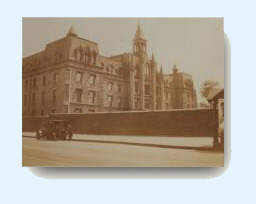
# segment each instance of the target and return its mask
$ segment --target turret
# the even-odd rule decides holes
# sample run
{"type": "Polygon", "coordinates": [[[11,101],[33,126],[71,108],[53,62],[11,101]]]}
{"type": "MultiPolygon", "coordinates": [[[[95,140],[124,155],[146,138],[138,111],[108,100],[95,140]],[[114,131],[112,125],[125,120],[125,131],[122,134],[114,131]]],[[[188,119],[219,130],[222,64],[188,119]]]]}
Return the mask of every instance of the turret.
{"type": "Polygon", "coordinates": [[[179,73],[178,72],[178,70],[175,63],[174,62],[173,69],[173,74],[179,73]]]}
{"type": "Polygon", "coordinates": [[[147,41],[144,36],[144,35],[140,26],[140,25],[139,23],[135,34],[135,35],[133,39],[133,52],[137,54],[146,53],[147,49],[147,44],[146,46],[147,41]]]}

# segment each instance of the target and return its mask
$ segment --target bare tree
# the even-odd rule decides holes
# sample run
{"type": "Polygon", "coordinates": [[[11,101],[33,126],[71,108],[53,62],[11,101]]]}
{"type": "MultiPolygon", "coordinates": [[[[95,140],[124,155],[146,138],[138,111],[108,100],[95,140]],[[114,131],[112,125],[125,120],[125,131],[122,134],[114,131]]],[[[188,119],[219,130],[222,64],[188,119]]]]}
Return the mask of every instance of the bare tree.
{"type": "Polygon", "coordinates": [[[217,81],[213,80],[206,80],[201,86],[200,90],[201,96],[207,99],[208,98],[210,93],[215,90],[218,89],[219,83],[217,81]]]}

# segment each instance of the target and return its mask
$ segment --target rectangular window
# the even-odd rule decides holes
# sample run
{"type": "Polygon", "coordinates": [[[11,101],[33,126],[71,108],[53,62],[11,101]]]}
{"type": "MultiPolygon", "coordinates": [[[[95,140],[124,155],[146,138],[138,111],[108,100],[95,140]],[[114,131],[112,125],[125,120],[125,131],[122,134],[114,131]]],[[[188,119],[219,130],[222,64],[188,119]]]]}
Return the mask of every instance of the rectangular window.
{"type": "Polygon", "coordinates": [[[28,80],[26,80],[25,83],[25,90],[29,89],[28,88],[28,80]]]}
{"type": "Polygon", "coordinates": [[[83,77],[82,72],[77,72],[76,75],[76,83],[82,84],[82,75],[83,77]]]}
{"type": "Polygon", "coordinates": [[[150,95],[150,85],[145,85],[145,93],[146,95],[150,95]]]}
{"type": "Polygon", "coordinates": [[[41,116],[45,115],[44,114],[44,110],[41,110],[41,116]]]}
{"type": "Polygon", "coordinates": [[[45,91],[42,92],[41,103],[44,104],[45,100],[45,91]]]}
{"type": "Polygon", "coordinates": [[[168,109],[169,108],[169,104],[167,102],[165,105],[165,109],[168,109]]]}
{"type": "Polygon", "coordinates": [[[89,77],[89,81],[90,85],[91,85],[95,84],[96,78],[96,76],[94,75],[90,75],[89,77]]]}
{"type": "Polygon", "coordinates": [[[121,97],[118,97],[117,101],[118,107],[119,108],[123,107],[122,106],[122,101],[121,97]]]}
{"type": "Polygon", "coordinates": [[[145,107],[146,109],[150,109],[150,101],[151,100],[147,99],[145,101],[145,107]]]}
{"type": "Polygon", "coordinates": [[[43,76],[43,85],[46,85],[46,76],[43,76]]]}
{"type": "Polygon", "coordinates": [[[55,113],[57,111],[54,109],[52,109],[52,113],[55,113]]]}
{"type": "Polygon", "coordinates": [[[134,99],[134,104],[135,108],[139,108],[139,99],[137,98],[134,99]]]}
{"type": "Polygon", "coordinates": [[[53,96],[52,94],[53,103],[57,102],[56,101],[56,90],[53,90],[53,96]]]}
{"type": "Polygon", "coordinates": [[[76,89],[76,102],[80,102],[81,104],[82,98],[82,89],[76,89]]]}
{"type": "Polygon", "coordinates": [[[113,84],[114,83],[110,82],[108,84],[108,91],[112,91],[113,89],[113,84]]]}
{"type": "Polygon", "coordinates": [[[24,98],[24,106],[28,105],[27,104],[27,95],[25,93],[24,98]]]}
{"type": "Polygon", "coordinates": [[[35,99],[36,101],[35,94],[36,93],[33,93],[32,96],[32,104],[35,105],[35,99]]]}
{"type": "Polygon", "coordinates": [[[167,101],[169,99],[169,95],[168,92],[165,92],[165,97],[167,101]]]}
{"type": "Polygon", "coordinates": [[[90,104],[94,104],[95,102],[95,95],[96,95],[95,91],[90,91],[89,94],[89,102],[90,104]]]}
{"type": "Polygon", "coordinates": [[[156,89],[156,93],[159,97],[160,93],[160,87],[157,87],[156,89]]]}
{"type": "Polygon", "coordinates": [[[108,96],[107,100],[108,104],[108,107],[112,107],[113,103],[113,96],[108,96]]]}
{"type": "Polygon", "coordinates": [[[136,81],[135,83],[135,92],[136,94],[139,93],[139,85],[136,81]]]}
{"type": "Polygon", "coordinates": [[[66,84],[65,87],[65,101],[69,101],[69,84],[66,84]]]}
{"type": "Polygon", "coordinates": [[[58,75],[55,73],[53,77],[53,83],[56,84],[58,79],[58,75]]]}
{"type": "Polygon", "coordinates": [[[37,87],[36,86],[36,78],[34,78],[33,81],[33,88],[37,87]]]}
{"type": "Polygon", "coordinates": [[[118,84],[118,92],[122,92],[122,84],[118,84]]]}

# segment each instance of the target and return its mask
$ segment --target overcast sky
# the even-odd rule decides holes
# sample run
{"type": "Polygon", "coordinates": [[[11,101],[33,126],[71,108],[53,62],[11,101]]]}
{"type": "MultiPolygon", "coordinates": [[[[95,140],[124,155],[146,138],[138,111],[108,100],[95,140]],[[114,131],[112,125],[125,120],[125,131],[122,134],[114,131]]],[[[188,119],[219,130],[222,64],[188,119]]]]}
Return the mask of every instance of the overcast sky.
{"type": "Polygon", "coordinates": [[[154,53],[158,66],[163,65],[164,74],[170,73],[172,69],[173,63],[176,63],[179,70],[191,74],[193,78],[199,101],[201,100],[199,90],[201,84],[206,80],[211,79],[219,81],[221,87],[224,87],[224,40],[223,23],[222,19],[210,18],[199,19],[197,18],[148,18],[144,19],[134,18],[23,18],[23,58],[37,52],[44,50],[46,44],[56,40],[65,36],[71,25],[73,25],[79,37],[94,41],[98,43],[99,49],[101,55],[109,56],[119,54],[125,52],[132,52],[132,41],[139,21],[145,37],[148,41],[147,46],[148,53],[150,57],[154,53]]]}

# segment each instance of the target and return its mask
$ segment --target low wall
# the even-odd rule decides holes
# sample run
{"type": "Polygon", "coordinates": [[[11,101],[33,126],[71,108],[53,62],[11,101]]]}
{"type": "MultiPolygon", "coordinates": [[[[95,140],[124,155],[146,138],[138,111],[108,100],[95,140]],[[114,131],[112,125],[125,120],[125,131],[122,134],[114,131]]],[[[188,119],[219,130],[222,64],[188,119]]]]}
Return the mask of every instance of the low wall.
{"type": "MultiPolygon", "coordinates": [[[[72,125],[74,133],[89,134],[116,135],[143,135],[188,136],[214,136],[214,129],[216,122],[213,109],[191,109],[187,110],[154,111],[126,112],[102,113],[78,114],[54,114],[50,115],[50,119],[63,119],[68,121],[72,125]]],[[[31,123],[31,131],[36,129],[35,128],[38,124],[39,119],[35,120],[26,118],[27,119],[23,119],[23,123],[31,123]]],[[[26,130],[28,129],[29,124],[25,124],[26,130]]]]}
{"type": "Polygon", "coordinates": [[[22,131],[25,132],[36,132],[38,129],[41,123],[45,120],[49,119],[49,115],[48,117],[44,117],[30,116],[23,116],[22,119],[22,131]]]}

